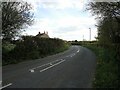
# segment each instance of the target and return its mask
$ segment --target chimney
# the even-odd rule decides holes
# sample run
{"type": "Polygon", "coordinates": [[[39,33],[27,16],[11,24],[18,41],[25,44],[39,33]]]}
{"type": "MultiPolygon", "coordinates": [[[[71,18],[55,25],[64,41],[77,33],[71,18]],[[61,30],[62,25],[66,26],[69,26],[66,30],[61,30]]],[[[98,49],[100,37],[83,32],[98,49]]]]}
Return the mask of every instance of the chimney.
{"type": "Polygon", "coordinates": [[[48,35],[48,32],[45,33],[48,35]]]}

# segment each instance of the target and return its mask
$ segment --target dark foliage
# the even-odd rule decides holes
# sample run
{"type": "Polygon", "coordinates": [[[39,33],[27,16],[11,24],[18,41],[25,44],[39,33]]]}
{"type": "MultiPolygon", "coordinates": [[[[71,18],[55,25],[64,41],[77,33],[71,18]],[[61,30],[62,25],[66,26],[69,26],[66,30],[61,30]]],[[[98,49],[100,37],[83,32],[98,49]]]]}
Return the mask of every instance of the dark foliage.
{"type": "Polygon", "coordinates": [[[11,63],[15,63],[26,60],[36,59],[42,57],[40,58],[50,55],[66,50],[68,48],[68,44],[63,41],[64,40],[58,39],[45,38],[41,38],[30,36],[24,36],[22,40],[16,43],[16,47],[12,50],[8,52],[5,52],[4,47],[3,49],[4,53],[3,51],[3,65],[5,65],[11,63]]]}
{"type": "Polygon", "coordinates": [[[107,88],[109,87],[118,88],[119,78],[118,67],[120,63],[120,3],[119,1],[117,2],[90,2],[88,6],[88,11],[89,9],[92,13],[92,14],[97,16],[98,21],[98,25],[96,25],[98,29],[98,35],[97,40],[98,38],[97,48],[91,45],[90,45],[95,52],[98,52],[97,55],[98,58],[97,63],[96,75],[95,76],[94,87],[98,87],[107,88]]]}
{"type": "Polygon", "coordinates": [[[31,9],[31,5],[26,2],[3,2],[1,3],[2,5],[2,36],[3,40],[8,41],[10,42],[11,40],[20,34],[21,30],[22,29],[26,27],[27,25],[31,25],[33,21],[33,15],[30,11],[31,9]]]}

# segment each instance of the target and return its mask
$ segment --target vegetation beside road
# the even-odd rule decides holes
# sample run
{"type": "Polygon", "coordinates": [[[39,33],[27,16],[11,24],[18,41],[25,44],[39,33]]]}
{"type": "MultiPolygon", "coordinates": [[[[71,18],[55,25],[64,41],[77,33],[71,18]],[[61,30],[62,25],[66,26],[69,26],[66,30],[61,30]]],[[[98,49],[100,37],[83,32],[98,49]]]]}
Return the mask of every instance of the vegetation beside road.
{"type": "Polygon", "coordinates": [[[95,52],[95,53],[97,57],[97,66],[95,76],[95,78],[93,82],[93,87],[98,88],[109,88],[107,87],[113,88],[117,88],[118,86],[118,62],[116,57],[117,53],[114,48],[106,48],[99,46],[98,46],[94,44],[85,44],[87,45],[82,45],[90,49],[95,52]]]}
{"type": "Polygon", "coordinates": [[[39,38],[31,36],[26,36],[22,37],[21,32],[25,31],[26,28],[31,25],[34,24],[34,14],[35,13],[31,12],[32,8],[31,4],[30,4],[26,2],[22,1],[23,2],[3,2],[1,3],[2,9],[2,37],[1,35],[2,43],[2,65],[6,65],[16,63],[27,60],[35,59],[43,57],[57,53],[61,52],[67,49],[68,49],[69,45],[64,41],[60,39],[43,38],[39,38]],[[16,40],[17,38],[22,38],[20,39],[22,40],[16,40]]]}
{"type": "Polygon", "coordinates": [[[15,44],[12,44],[8,43],[2,46],[3,53],[2,54],[2,60],[3,58],[2,62],[4,66],[5,65],[17,63],[22,61],[36,59],[44,57],[50,55],[54,54],[67,50],[69,48],[69,44],[66,42],[60,39],[44,38],[35,37],[31,36],[24,36],[22,40],[18,40],[13,42],[15,44]]]}
{"type": "Polygon", "coordinates": [[[93,14],[91,15],[97,16],[97,22],[96,26],[98,31],[98,36],[96,37],[97,41],[97,43],[89,44],[91,43],[85,43],[85,47],[87,47],[91,49],[96,53],[97,57],[97,67],[96,71],[95,80],[93,84],[94,87],[99,88],[118,88],[119,84],[119,78],[118,67],[120,63],[120,29],[120,2],[89,2],[87,9],[88,10],[93,14]]]}

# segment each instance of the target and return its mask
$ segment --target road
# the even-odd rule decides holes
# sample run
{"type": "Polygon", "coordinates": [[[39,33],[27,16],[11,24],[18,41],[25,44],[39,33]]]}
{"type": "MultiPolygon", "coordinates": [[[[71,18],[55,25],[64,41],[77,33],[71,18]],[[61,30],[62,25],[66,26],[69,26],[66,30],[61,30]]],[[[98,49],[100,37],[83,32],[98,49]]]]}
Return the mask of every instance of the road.
{"type": "Polygon", "coordinates": [[[23,62],[18,64],[8,65],[3,67],[3,72],[2,70],[3,75],[3,79],[2,82],[3,88],[91,88],[92,86],[92,80],[94,79],[94,75],[96,66],[96,58],[94,53],[88,49],[80,46],[72,46],[68,49],[70,50],[65,51],[65,52],[50,56],[40,59],[23,62]]]}

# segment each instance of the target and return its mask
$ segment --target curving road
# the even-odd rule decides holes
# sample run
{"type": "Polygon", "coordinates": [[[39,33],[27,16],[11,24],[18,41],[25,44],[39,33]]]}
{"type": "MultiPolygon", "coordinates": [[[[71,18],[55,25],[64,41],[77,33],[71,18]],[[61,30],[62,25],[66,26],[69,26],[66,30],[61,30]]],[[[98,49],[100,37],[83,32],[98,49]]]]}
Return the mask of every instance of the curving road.
{"type": "Polygon", "coordinates": [[[88,88],[92,87],[92,81],[94,77],[94,75],[96,64],[96,58],[94,54],[89,49],[79,46],[71,46],[69,50],[65,51],[65,52],[50,56],[46,57],[41,59],[28,61],[13,65],[4,66],[3,69],[3,81],[2,79],[3,88],[88,88]]]}

